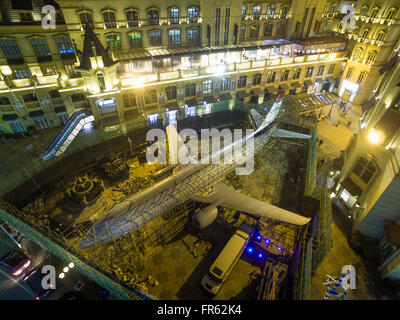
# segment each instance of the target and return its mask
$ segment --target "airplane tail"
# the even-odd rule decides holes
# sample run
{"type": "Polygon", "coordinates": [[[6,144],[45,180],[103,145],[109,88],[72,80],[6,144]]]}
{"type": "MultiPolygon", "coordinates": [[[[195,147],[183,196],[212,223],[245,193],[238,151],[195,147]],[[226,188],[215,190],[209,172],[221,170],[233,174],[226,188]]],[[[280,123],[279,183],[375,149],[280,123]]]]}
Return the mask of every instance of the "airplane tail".
{"type": "Polygon", "coordinates": [[[279,114],[282,106],[282,102],[285,95],[285,91],[283,91],[279,93],[279,94],[268,113],[267,114],[260,126],[257,128],[256,133],[257,133],[265,129],[271,125],[279,114]]]}

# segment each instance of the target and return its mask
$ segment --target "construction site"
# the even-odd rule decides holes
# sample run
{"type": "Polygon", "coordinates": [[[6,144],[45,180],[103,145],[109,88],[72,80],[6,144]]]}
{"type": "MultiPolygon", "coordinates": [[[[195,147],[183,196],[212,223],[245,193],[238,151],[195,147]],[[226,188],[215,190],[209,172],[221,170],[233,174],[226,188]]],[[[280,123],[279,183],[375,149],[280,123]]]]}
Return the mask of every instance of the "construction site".
{"type": "MultiPolygon", "coordinates": [[[[74,262],[78,270],[121,299],[255,299],[264,300],[287,299],[306,299],[310,298],[311,274],[318,266],[331,247],[331,206],[328,192],[315,184],[316,174],[316,120],[289,109],[290,105],[286,100],[287,108],[279,117],[278,128],[309,134],[311,139],[301,139],[269,137],[267,142],[256,155],[254,171],[249,175],[238,176],[228,170],[226,165],[210,165],[210,169],[198,177],[194,176],[191,184],[200,184],[214,180],[216,170],[226,170],[222,182],[242,193],[289,211],[311,218],[311,222],[304,226],[299,226],[220,207],[215,221],[207,228],[199,229],[192,224],[193,211],[206,205],[192,200],[182,201],[171,210],[161,215],[149,215],[143,206],[140,228],[107,242],[93,240],[93,245],[83,248],[80,244],[88,235],[92,227],[111,209],[122,201],[183,170],[182,166],[150,165],[145,160],[146,144],[141,144],[133,153],[132,148],[113,153],[69,174],[52,185],[47,185],[45,190],[24,205],[1,201],[0,218],[61,259],[74,262]],[[201,288],[200,281],[229,239],[242,222],[252,226],[256,231],[219,293],[214,298],[201,288]]],[[[250,115],[242,110],[220,126],[231,128],[254,128],[250,115]]],[[[191,190],[169,190],[169,195],[179,199],[178,192],[191,192],[191,190]]],[[[151,204],[162,206],[166,199],[155,197],[151,204]]],[[[265,111],[258,106],[250,105],[264,115],[265,111]]],[[[201,191],[206,194],[212,192],[211,187],[201,191]]]]}

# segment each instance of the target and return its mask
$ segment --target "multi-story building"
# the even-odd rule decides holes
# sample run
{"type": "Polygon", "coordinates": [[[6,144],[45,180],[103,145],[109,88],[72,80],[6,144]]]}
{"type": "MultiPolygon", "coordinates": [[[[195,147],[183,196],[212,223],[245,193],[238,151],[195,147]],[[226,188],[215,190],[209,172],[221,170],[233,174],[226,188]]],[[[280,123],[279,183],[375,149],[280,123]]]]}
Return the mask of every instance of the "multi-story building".
{"type": "Polygon", "coordinates": [[[0,130],[6,133],[24,133],[31,127],[41,129],[63,125],[74,112],[85,110],[93,114],[98,128],[120,128],[123,132],[129,130],[137,119],[146,119],[150,122],[176,117],[177,109],[184,109],[187,116],[209,111],[209,103],[233,98],[261,103],[266,95],[276,93],[279,87],[293,94],[334,89],[334,79],[339,78],[346,58],[344,38],[330,39],[316,38],[325,6],[325,1],[215,1],[205,0],[184,1],[180,0],[146,3],[138,1],[74,0],[47,1],[27,1],[5,0],[1,5],[0,49],[0,130]],[[42,5],[52,4],[56,9],[56,29],[42,27],[42,5]],[[305,48],[304,38],[311,38],[312,49],[305,48]]]}
{"type": "MultiPolygon", "coordinates": [[[[375,0],[373,1],[357,1],[355,8],[355,29],[347,29],[349,40],[348,49],[350,56],[345,68],[339,90],[339,94],[345,101],[349,101],[356,105],[360,106],[366,102],[372,90],[380,75],[379,70],[387,61],[391,54],[400,36],[400,26],[398,21],[399,11],[399,1],[395,0],[383,1],[385,0],[375,0]]],[[[343,27],[341,25],[337,28],[343,31],[343,27]]]]}
{"type": "Polygon", "coordinates": [[[400,42],[397,41],[388,62],[378,70],[379,78],[369,95],[367,102],[362,106],[363,114],[356,132],[352,137],[344,153],[343,166],[337,180],[332,197],[336,197],[349,211],[349,218],[353,220],[353,232],[358,232],[380,241],[380,246],[382,250],[382,264],[379,269],[383,277],[389,277],[393,279],[400,279],[400,250],[397,249],[399,245],[400,223],[399,199],[400,183],[400,81],[399,77],[400,71],[399,57],[400,53],[400,42]]]}

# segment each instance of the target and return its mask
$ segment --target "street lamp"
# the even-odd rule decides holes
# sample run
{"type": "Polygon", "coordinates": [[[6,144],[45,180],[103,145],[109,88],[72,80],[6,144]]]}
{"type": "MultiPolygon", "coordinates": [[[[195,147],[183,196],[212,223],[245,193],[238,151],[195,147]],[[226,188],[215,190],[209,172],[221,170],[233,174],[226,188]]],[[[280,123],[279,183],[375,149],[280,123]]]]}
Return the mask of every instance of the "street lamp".
{"type": "Polygon", "coordinates": [[[372,128],[369,133],[368,138],[369,141],[374,144],[379,144],[384,141],[384,137],[383,133],[377,130],[372,128]]]}

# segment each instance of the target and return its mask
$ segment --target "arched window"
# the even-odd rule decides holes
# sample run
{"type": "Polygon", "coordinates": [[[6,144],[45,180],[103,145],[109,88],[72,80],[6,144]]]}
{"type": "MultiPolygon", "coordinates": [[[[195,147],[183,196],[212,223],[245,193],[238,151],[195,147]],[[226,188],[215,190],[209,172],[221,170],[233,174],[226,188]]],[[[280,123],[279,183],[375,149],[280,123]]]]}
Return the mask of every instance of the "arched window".
{"type": "Polygon", "coordinates": [[[367,38],[369,34],[369,30],[364,30],[361,37],[361,41],[365,41],[367,38]]]}
{"type": "Polygon", "coordinates": [[[128,36],[131,49],[132,48],[141,48],[142,46],[142,41],[141,32],[139,31],[135,31],[128,33],[128,36]]]}
{"type": "Polygon", "coordinates": [[[376,55],[376,51],[370,51],[368,54],[366,61],[367,64],[371,64],[375,61],[376,55]]]}
{"type": "Polygon", "coordinates": [[[366,71],[362,71],[361,73],[360,71],[360,74],[357,80],[357,83],[361,85],[365,79],[367,75],[367,72],[366,71]]]}
{"type": "Polygon", "coordinates": [[[264,37],[271,37],[272,35],[273,24],[271,23],[267,23],[265,24],[264,25],[264,37]]]}
{"type": "Polygon", "coordinates": [[[284,36],[286,28],[286,22],[281,22],[277,24],[276,29],[276,36],[284,36]]]}
{"type": "Polygon", "coordinates": [[[172,29],[168,31],[169,35],[169,44],[172,45],[180,45],[181,43],[181,36],[180,29],[172,29]]]}
{"type": "Polygon", "coordinates": [[[275,81],[276,73],[275,71],[271,71],[267,73],[266,83],[267,81],[267,83],[271,83],[275,81]]]}
{"type": "Polygon", "coordinates": [[[120,35],[118,34],[108,34],[110,35],[106,35],[106,40],[110,46],[111,49],[114,50],[120,50],[121,48],[120,35]]]}
{"type": "Polygon", "coordinates": [[[151,25],[158,25],[159,23],[159,10],[155,8],[152,8],[147,11],[148,20],[148,24],[151,25]]]}
{"type": "Polygon", "coordinates": [[[89,25],[92,29],[94,26],[93,17],[92,12],[88,11],[81,11],[79,12],[79,16],[81,23],[82,27],[85,28],[86,28],[86,25],[89,25]]]}
{"type": "Polygon", "coordinates": [[[149,40],[151,46],[160,46],[162,44],[161,31],[159,30],[153,30],[148,32],[149,40]]]}
{"type": "MultiPolygon", "coordinates": [[[[377,171],[377,167],[373,158],[368,158],[363,156],[358,159],[358,160],[352,171],[352,176],[355,176],[359,178],[363,183],[367,185],[372,179],[376,173],[377,171]]],[[[357,182],[359,181],[354,181],[357,182]]]]}
{"type": "Polygon", "coordinates": [[[168,9],[169,21],[170,24],[178,24],[179,22],[179,9],[175,7],[168,9]]]}
{"type": "Polygon", "coordinates": [[[285,70],[281,73],[281,77],[280,80],[282,81],[286,81],[288,80],[289,72],[291,72],[287,69],[285,70]]]}
{"type": "Polygon", "coordinates": [[[261,73],[256,73],[255,75],[254,73],[252,85],[255,86],[260,85],[261,81],[262,75],[261,73]]]}
{"type": "Polygon", "coordinates": [[[117,24],[116,22],[116,18],[115,11],[113,10],[103,10],[102,13],[104,21],[106,28],[116,28],[117,24]]]}
{"type": "Polygon", "coordinates": [[[354,59],[356,60],[361,58],[362,60],[363,54],[363,49],[360,47],[358,47],[355,51],[354,55],[354,59]]]}
{"type": "Polygon", "coordinates": [[[389,19],[394,19],[397,13],[397,12],[396,8],[391,8],[388,12],[386,16],[386,19],[391,20],[389,19]]]}
{"type": "Polygon", "coordinates": [[[376,39],[376,41],[384,41],[386,34],[384,31],[379,31],[381,32],[378,32],[376,39]]]}
{"type": "Polygon", "coordinates": [[[255,24],[251,24],[250,27],[249,38],[252,39],[256,39],[258,38],[259,30],[259,24],[257,23],[253,23],[255,24]]]}
{"type": "Polygon", "coordinates": [[[107,88],[106,87],[103,73],[99,72],[98,74],[97,72],[97,77],[99,84],[100,90],[103,91],[107,88]]]}
{"type": "Polygon", "coordinates": [[[379,11],[379,9],[380,8],[376,7],[374,8],[373,8],[371,12],[370,17],[372,19],[376,18],[379,11]]]}
{"type": "Polygon", "coordinates": [[[286,18],[287,12],[287,6],[282,6],[280,10],[280,18],[282,19],[286,18]]]}
{"type": "Polygon", "coordinates": [[[355,69],[354,67],[350,67],[348,70],[345,78],[348,79],[350,79],[355,69]]]}
{"type": "Polygon", "coordinates": [[[128,27],[132,27],[140,25],[139,24],[138,20],[139,18],[139,14],[137,9],[129,8],[130,9],[126,9],[125,11],[127,22],[128,27]]]}
{"type": "Polygon", "coordinates": [[[273,18],[273,17],[275,13],[275,7],[270,5],[267,8],[267,18],[273,18]]]}
{"type": "Polygon", "coordinates": [[[188,8],[188,13],[189,23],[197,23],[198,21],[198,15],[199,11],[198,8],[194,7],[190,7],[192,8],[188,8]]]}
{"type": "Polygon", "coordinates": [[[167,101],[168,100],[176,99],[177,97],[177,91],[176,86],[170,86],[166,88],[165,91],[167,97],[167,101]]]}
{"type": "Polygon", "coordinates": [[[253,19],[255,20],[259,20],[260,18],[261,11],[261,7],[257,5],[258,6],[253,7],[253,19]]]}
{"type": "Polygon", "coordinates": [[[362,17],[366,17],[368,10],[368,6],[364,6],[361,8],[360,15],[362,17]]]}

